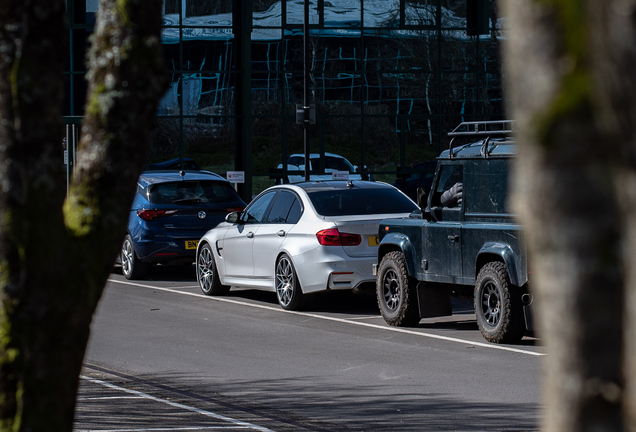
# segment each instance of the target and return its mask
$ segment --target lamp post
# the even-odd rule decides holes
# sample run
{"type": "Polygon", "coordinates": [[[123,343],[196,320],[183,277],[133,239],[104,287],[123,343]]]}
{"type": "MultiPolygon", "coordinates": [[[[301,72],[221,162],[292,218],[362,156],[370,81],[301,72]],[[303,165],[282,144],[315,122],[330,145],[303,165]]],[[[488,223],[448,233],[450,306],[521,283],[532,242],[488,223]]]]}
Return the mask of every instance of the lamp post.
{"type": "Polygon", "coordinates": [[[309,32],[309,0],[304,0],[304,13],[303,32],[304,54],[304,80],[303,103],[303,134],[305,161],[305,181],[310,181],[310,154],[308,142],[309,112],[309,32]]]}

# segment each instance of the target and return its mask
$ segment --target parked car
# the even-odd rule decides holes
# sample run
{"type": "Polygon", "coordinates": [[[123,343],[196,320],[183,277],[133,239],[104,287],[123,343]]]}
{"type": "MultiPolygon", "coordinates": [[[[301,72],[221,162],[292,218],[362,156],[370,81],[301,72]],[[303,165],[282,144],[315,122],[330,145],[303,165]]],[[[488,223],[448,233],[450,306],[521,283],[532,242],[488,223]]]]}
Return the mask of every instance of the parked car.
{"type": "Polygon", "coordinates": [[[403,191],[408,196],[416,202],[418,202],[418,191],[420,188],[424,197],[428,196],[431,187],[437,164],[437,161],[427,161],[419,163],[413,166],[411,175],[403,179],[399,179],[393,185],[403,191]]]}
{"type": "Polygon", "coordinates": [[[246,205],[226,179],[208,171],[148,171],[139,177],[137,190],[130,213],[126,236],[124,240],[120,257],[123,275],[128,279],[138,279],[144,277],[149,264],[192,264],[195,260],[198,241],[205,232],[222,222],[227,214],[244,209],[246,205]]]}
{"type": "MultiPolygon", "coordinates": [[[[370,176],[360,173],[359,167],[352,164],[344,157],[333,153],[324,153],[324,171],[321,170],[321,155],[313,152],[310,156],[310,181],[317,181],[332,180],[334,171],[345,171],[349,173],[349,180],[374,180],[370,176]]],[[[275,171],[276,184],[296,183],[305,181],[305,158],[304,154],[293,154],[288,158],[287,165],[287,171],[292,172],[285,175],[283,171],[283,164],[278,165],[275,171]]]]}
{"type": "Polygon", "coordinates": [[[279,304],[286,310],[298,310],[308,305],[307,295],[319,291],[374,287],[375,281],[371,268],[377,258],[378,223],[388,216],[405,216],[418,209],[417,205],[399,190],[388,184],[363,181],[342,181],[311,182],[274,186],[259,194],[244,211],[229,214],[224,222],[206,233],[199,242],[196,267],[198,281],[203,292],[208,295],[221,295],[227,293],[231,286],[249,287],[276,292],[279,304]]]}
{"type": "Polygon", "coordinates": [[[191,158],[176,158],[162,162],[152,163],[144,166],[143,171],[170,170],[176,170],[180,169],[187,170],[201,170],[201,168],[195,160],[191,158]]]}
{"type": "Polygon", "coordinates": [[[478,327],[486,340],[497,343],[507,343],[519,341],[527,330],[533,330],[528,262],[523,230],[512,212],[508,198],[508,181],[510,168],[516,163],[516,150],[511,121],[465,122],[448,135],[454,138],[472,138],[473,142],[462,146],[451,147],[440,155],[433,186],[421,211],[403,219],[391,218],[381,222],[379,231],[381,242],[378,249],[377,284],[377,299],[381,314],[388,324],[398,326],[415,326],[421,318],[451,315],[450,295],[458,295],[473,299],[478,327]]]}

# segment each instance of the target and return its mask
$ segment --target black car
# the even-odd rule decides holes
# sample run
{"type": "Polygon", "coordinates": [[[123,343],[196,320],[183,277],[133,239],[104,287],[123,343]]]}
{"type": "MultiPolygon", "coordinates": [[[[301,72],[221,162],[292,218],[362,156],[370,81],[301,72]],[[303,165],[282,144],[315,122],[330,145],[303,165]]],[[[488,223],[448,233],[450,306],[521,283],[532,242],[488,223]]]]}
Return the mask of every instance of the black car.
{"type": "Polygon", "coordinates": [[[465,122],[449,134],[453,139],[449,149],[440,154],[432,187],[422,208],[407,218],[382,220],[379,229],[380,243],[378,254],[376,293],[381,313],[387,323],[398,326],[416,325],[423,317],[451,315],[450,295],[456,295],[473,298],[478,327],[488,341],[499,343],[515,342],[522,338],[525,332],[533,328],[529,305],[531,301],[527,255],[522,228],[513,214],[507,197],[509,169],[516,161],[516,145],[512,137],[512,121],[492,122],[465,122]],[[474,143],[453,147],[454,139],[470,137],[474,143]]]}

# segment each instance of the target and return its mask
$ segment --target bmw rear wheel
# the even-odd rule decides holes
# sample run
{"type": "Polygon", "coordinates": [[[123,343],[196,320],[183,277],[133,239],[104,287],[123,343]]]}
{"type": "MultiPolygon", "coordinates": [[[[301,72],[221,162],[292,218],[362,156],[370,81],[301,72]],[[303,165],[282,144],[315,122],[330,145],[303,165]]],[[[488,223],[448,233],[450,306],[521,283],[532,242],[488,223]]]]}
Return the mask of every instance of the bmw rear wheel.
{"type": "Polygon", "coordinates": [[[137,256],[133,244],[132,239],[130,235],[126,235],[122,247],[120,259],[121,259],[122,272],[126,279],[139,279],[144,277],[147,271],[148,265],[147,263],[140,260],[137,256]]]}
{"type": "Polygon", "coordinates": [[[403,253],[398,251],[394,251],[386,254],[383,258],[378,268],[378,276],[376,280],[376,293],[378,305],[382,316],[389,325],[405,327],[417,325],[420,321],[419,308],[417,302],[416,287],[416,281],[408,275],[405,258],[403,253]]]}
{"type": "Polygon", "coordinates": [[[288,255],[284,254],[279,259],[276,266],[276,273],[275,277],[277,298],[280,305],[283,309],[295,311],[300,310],[305,306],[305,297],[300,286],[295,269],[288,255]]]}
{"type": "Polygon", "coordinates": [[[203,293],[207,295],[223,295],[228,293],[231,286],[223,285],[220,280],[212,250],[209,244],[206,243],[200,247],[197,256],[196,265],[197,279],[203,293]]]}

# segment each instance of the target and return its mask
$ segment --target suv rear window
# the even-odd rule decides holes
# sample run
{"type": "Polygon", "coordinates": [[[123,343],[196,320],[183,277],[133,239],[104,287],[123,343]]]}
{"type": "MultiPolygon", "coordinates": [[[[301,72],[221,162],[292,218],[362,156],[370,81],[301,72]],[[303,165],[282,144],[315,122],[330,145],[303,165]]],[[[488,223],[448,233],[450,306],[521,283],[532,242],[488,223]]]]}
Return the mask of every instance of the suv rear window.
{"type": "Polygon", "coordinates": [[[417,205],[414,202],[397,190],[391,189],[347,189],[345,190],[334,190],[310,192],[308,194],[311,201],[318,214],[325,216],[351,216],[356,215],[410,213],[418,209],[417,205]]]}
{"type": "Polygon", "coordinates": [[[149,193],[149,201],[157,204],[182,203],[186,204],[195,202],[196,203],[211,204],[232,202],[240,200],[240,198],[234,189],[228,184],[222,182],[201,180],[197,181],[181,181],[157,184],[152,186],[149,193]]]}

